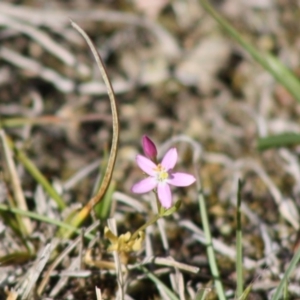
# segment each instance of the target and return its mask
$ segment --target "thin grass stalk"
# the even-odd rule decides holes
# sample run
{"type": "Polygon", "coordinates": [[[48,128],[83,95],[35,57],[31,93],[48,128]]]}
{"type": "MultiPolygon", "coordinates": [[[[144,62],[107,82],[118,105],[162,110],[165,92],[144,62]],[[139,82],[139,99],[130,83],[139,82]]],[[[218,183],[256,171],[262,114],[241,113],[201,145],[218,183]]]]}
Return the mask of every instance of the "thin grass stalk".
{"type": "Polygon", "coordinates": [[[274,294],[272,298],[272,300],[277,300],[281,299],[282,291],[282,290],[287,281],[288,283],[288,279],[292,272],[294,271],[298,264],[300,259],[300,246],[292,259],[280,282],[280,283],[276,289],[274,294]]]}
{"type": "Polygon", "coordinates": [[[205,300],[207,295],[208,295],[209,291],[208,289],[203,289],[201,290],[197,293],[195,299],[193,300],[205,300]]]}
{"type": "Polygon", "coordinates": [[[209,264],[212,275],[213,276],[217,294],[219,300],[226,300],[225,292],[223,286],[220,276],[216,260],[211,233],[210,231],[208,217],[205,202],[204,196],[202,190],[198,190],[198,197],[200,213],[202,221],[203,229],[205,235],[206,241],[207,254],[208,256],[209,264]]]}
{"type": "Polygon", "coordinates": [[[217,294],[219,300],[226,300],[225,290],[224,289],[220,276],[217,264],[214,250],[213,246],[212,235],[211,235],[209,223],[207,211],[205,203],[205,199],[203,193],[199,176],[197,169],[197,164],[194,165],[195,171],[198,194],[198,198],[200,213],[203,229],[205,235],[207,252],[209,263],[210,269],[213,276],[217,294]]]}
{"type": "Polygon", "coordinates": [[[101,220],[105,220],[109,218],[111,216],[109,216],[112,203],[113,195],[113,194],[115,191],[116,187],[116,183],[112,180],[105,195],[104,195],[103,199],[99,204],[95,206],[96,217],[97,217],[101,220]]]}
{"type": "MultiPolygon", "coordinates": [[[[125,296],[125,279],[123,276],[121,259],[120,258],[120,253],[117,251],[113,251],[113,254],[116,272],[117,278],[118,288],[117,295],[116,299],[120,300],[124,300],[125,296]]],[[[117,229],[117,227],[116,220],[113,218],[107,220],[108,227],[115,236],[118,236],[117,229]]]]}
{"type": "MultiPolygon", "coordinates": [[[[71,231],[78,233],[76,234],[80,234],[80,230],[75,227],[74,227],[69,224],[53,219],[47,217],[33,212],[21,210],[21,209],[11,207],[1,204],[0,205],[0,211],[8,212],[23,216],[28,217],[32,219],[57,226],[68,230],[73,230],[71,231]]],[[[95,237],[92,235],[84,235],[89,239],[91,240],[95,237]]]]}
{"type": "Polygon", "coordinates": [[[7,143],[9,147],[13,150],[16,157],[23,165],[32,177],[41,185],[48,194],[56,203],[59,209],[62,210],[66,207],[66,205],[64,201],[57,192],[52,186],[46,178],[38,169],[22,150],[18,149],[13,142],[7,135],[6,137],[7,143]]]}
{"type": "Polygon", "coordinates": [[[141,269],[148,278],[155,284],[158,289],[162,289],[166,294],[169,298],[167,299],[174,300],[179,300],[179,299],[165,284],[152,273],[146,268],[142,266],[140,266],[139,269],[141,269]]]}
{"type": "MultiPolygon", "coordinates": [[[[102,180],[101,185],[96,195],[90,199],[87,203],[80,211],[72,220],[71,223],[74,227],[78,227],[89,215],[94,206],[101,201],[106,192],[111,180],[112,175],[116,159],[117,152],[118,148],[119,134],[119,119],[116,102],[114,91],[103,62],[95,46],[91,40],[82,28],[78,25],[75,22],[71,21],[71,25],[80,33],[85,40],[89,47],[93,55],[97,65],[107,89],[107,93],[109,97],[112,114],[112,122],[113,132],[112,143],[109,157],[106,169],[102,180]]],[[[68,231],[63,233],[63,236],[66,238],[70,236],[73,232],[68,231]]]]}
{"type": "MultiPolygon", "coordinates": [[[[9,176],[10,177],[11,187],[13,191],[14,199],[14,204],[19,208],[23,210],[28,211],[28,207],[25,198],[20,180],[15,164],[11,150],[7,143],[6,134],[2,128],[0,131],[0,137],[2,141],[4,153],[5,158],[9,176]]],[[[25,236],[31,234],[33,229],[30,219],[25,217],[17,218],[20,226],[19,225],[20,230],[25,236]]]]}
{"type": "Polygon", "coordinates": [[[241,198],[242,182],[240,179],[238,182],[237,201],[237,205],[236,220],[237,224],[236,237],[236,251],[237,255],[236,260],[236,264],[237,284],[237,289],[236,294],[237,292],[237,298],[241,297],[243,293],[243,276],[242,249],[242,236],[241,215],[241,198]]]}
{"type": "MultiPolygon", "coordinates": [[[[112,203],[112,201],[113,197],[112,197],[116,187],[116,184],[112,179],[105,194],[103,197],[103,200],[98,203],[98,204],[94,206],[95,217],[101,219],[99,220],[104,220],[109,218],[110,210],[112,203]]],[[[105,165],[107,164],[108,156],[108,152],[105,148],[105,159],[102,160],[100,169],[95,183],[93,189],[92,195],[95,195],[99,189],[103,180],[105,171],[105,165]]]]}
{"type": "Polygon", "coordinates": [[[257,141],[257,149],[261,151],[271,148],[288,147],[300,144],[300,134],[295,133],[291,132],[285,132],[283,133],[274,135],[263,138],[259,138],[257,141]]]}
{"type": "Polygon", "coordinates": [[[283,293],[283,299],[285,300],[289,300],[290,299],[289,294],[288,288],[288,284],[289,283],[285,282],[283,293]]]}
{"type": "Polygon", "coordinates": [[[17,117],[1,118],[1,127],[6,128],[13,128],[22,127],[25,125],[36,125],[40,126],[45,125],[59,125],[72,122],[79,123],[86,123],[90,122],[101,121],[110,122],[105,114],[97,113],[91,113],[84,115],[78,115],[71,117],[62,117],[54,115],[45,115],[37,117],[29,117],[31,118],[23,117],[17,117]]]}
{"type": "MultiPolygon", "coordinates": [[[[59,254],[51,264],[44,275],[42,280],[39,285],[36,292],[40,296],[43,292],[50,278],[50,276],[52,272],[61,262],[77,245],[81,240],[84,237],[91,237],[90,232],[97,228],[99,226],[100,222],[95,222],[87,228],[85,232],[83,233],[83,237],[79,236],[61,252],[59,254]]],[[[82,231],[77,230],[81,233],[82,235],[82,231]]],[[[92,241],[94,238],[96,237],[92,237],[92,241]]]]}
{"type": "Polygon", "coordinates": [[[246,300],[250,297],[248,297],[250,293],[252,288],[252,284],[249,284],[251,285],[247,286],[243,293],[238,299],[239,300],[246,300]]]}
{"type": "Polygon", "coordinates": [[[97,300],[102,300],[102,296],[101,289],[96,286],[95,287],[96,296],[97,300]]]}

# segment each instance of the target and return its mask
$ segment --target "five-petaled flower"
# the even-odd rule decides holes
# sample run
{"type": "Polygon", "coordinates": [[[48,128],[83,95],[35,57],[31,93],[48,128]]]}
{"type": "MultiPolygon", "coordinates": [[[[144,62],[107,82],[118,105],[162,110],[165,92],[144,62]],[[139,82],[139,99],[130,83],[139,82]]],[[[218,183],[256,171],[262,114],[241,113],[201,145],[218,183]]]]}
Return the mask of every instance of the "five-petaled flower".
{"type": "Polygon", "coordinates": [[[132,192],[137,193],[146,193],[154,189],[156,189],[159,201],[164,208],[170,208],[172,205],[172,195],[171,190],[169,185],[184,187],[193,184],[196,180],[194,176],[186,173],[173,172],[173,169],[177,161],[178,156],[176,148],[171,148],[164,156],[160,164],[156,164],[149,159],[141,155],[137,155],[136,160],[138,165],[149,177],[146,178],[133,185],[132,192]]]}

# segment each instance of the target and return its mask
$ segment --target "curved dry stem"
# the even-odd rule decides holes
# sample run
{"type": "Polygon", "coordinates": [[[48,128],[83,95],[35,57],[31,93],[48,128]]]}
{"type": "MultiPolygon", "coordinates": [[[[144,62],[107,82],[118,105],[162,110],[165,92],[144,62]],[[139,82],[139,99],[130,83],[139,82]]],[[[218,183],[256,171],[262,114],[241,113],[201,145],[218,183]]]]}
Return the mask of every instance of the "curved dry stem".
{"type": "Polygon", "coordinates": [[[119,138],[119,126],[118,115],[115,96],[112,86],[107,74],[105,67],[101,58],[96,49],[96,48],[91,40],[82,28],[78,25],[75,22],[71,21],[71,25],[83,36],[91,50],[101,74],[105,83],[110,102],[112,112],[113,124],[113,133],[111,149],[109,158],[103,180],[99,189],[96,195],[90,199],[86,205],[82,209],[73,219],[71,223],[74,226],[79,226],[89,214],[92,209],[96,204],[100,202],[106,191],[110,183],[116,159],[118,142],[119,138]]]}

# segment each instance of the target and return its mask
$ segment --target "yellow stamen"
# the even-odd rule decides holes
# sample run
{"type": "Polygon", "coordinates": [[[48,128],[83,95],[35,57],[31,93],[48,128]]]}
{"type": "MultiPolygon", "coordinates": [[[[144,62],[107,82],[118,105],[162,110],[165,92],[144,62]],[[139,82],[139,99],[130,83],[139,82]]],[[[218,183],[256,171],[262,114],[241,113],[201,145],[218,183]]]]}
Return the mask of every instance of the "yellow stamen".
{"type": "Polygon", "coordinates": [[[160,165],[159,163],[155,169],[156,173],[157,171],[157,179],[158,181],[162,181],[166,180],[169,176],[168,172],[165,169],[161,164],[160,165]]]}

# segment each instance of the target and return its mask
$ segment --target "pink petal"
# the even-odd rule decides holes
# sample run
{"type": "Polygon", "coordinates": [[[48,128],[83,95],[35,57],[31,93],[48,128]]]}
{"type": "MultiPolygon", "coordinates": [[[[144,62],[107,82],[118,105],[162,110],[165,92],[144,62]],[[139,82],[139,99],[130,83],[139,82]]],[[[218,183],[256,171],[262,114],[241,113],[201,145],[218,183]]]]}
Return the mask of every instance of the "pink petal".
{"type": "Polygon", "coordinates": [[[164,156],[162,160],[161,164],[167,171],[174,168],[175,165],[177,161],[178,156],[176,148],[172,148],[168,150],[168,151],[164,156]]]}
{"type": "Polygon", "coordinates": [[[154,177],[148,177],[138,182],[132,186],[131,191],[138,194],[146,193],[152,190],[156,187],[157,183],[154,177]]]}
{"type": "Polygon", "coordinates": [[[155,170],[157,167],[151,160],[141,155],[137,155],[136,157],[136,161],[139,167],[147,174],[151,176],[155,176],[156,175],[156,171],[155,170]]]}
{"type": "Polygon", "coordinates": [[[158,184],[157,189],[158,196],[159,200],[164,208],[170,208],[172,204],[172,197],[171,190],[169,186],[170,185],[163,183],[165,184],[158,184]]]}
{"type": "Polygon", "coordinates": [[[155,160],[157,155],[157,150],[155,145],[151,139],[147,136],[145,134],[142,138],[142,145],[145,156],[152,160],[155,160]]]}
{"type": "Polygon", "coordinates": [[[171,173],[168,180],[168,183],[172,185],[181,187],[188,186],[194,183],[196,180],[194,176],[186,173],[171,173]]]}

